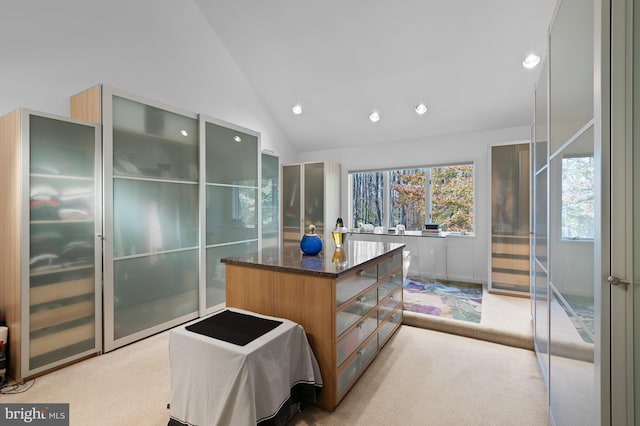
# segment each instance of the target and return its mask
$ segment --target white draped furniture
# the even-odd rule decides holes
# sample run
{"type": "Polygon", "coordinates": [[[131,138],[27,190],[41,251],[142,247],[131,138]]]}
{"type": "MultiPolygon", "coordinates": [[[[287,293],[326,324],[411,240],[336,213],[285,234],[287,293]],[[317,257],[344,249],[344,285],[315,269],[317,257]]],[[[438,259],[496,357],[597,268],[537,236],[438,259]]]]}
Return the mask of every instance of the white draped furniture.
{"type": "Polygon", "coordinates": [[[279,424],[283,418],[288,421],[291,391],[297,385],[308,385],[317,389],[322,386],[322,380],[316,359],[308,343],[304,329],[298,324],[290,320],[262,315],[239,309],[225,309],[203,319],[229,311],[283,322],[279,326],[243,346],[210,337],[187,330],[188,326],[200,322],[202,318],[172,329],[170,333],[169,347],[171,384],[170,395],[170,424],[209,425],[236,425],[279,424]]]}

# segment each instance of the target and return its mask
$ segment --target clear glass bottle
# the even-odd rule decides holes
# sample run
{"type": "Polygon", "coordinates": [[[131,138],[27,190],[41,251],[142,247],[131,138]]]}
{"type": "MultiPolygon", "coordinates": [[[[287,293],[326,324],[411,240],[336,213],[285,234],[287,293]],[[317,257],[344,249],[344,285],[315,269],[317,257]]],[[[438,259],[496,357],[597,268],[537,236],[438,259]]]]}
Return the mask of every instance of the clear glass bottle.
{"type": "Polygon", "coordinates": [[[336,223],[336,225],[332,232],[333,239],[336,246],[336,248],[340,248],[344,245],[346,238],[346,234],[347,230],[344,226],[342,218],[338,217],[336,223]]]}

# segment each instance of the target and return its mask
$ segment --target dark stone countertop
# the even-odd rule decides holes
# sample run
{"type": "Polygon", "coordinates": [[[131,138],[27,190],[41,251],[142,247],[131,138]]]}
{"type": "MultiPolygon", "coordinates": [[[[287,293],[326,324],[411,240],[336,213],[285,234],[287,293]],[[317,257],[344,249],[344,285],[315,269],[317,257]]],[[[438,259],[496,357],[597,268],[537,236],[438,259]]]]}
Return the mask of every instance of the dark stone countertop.
{"type": "Polygon", "coordinates": [[[247,266],[256,268],[326,277],[331,278],[336,278],[354,269],[372,262],[379,257],[397,250],[402,250],[405,244],[395,243],[360,241],[347,240],[342,250],[336,250],[332,242],[325,244],[323,249],[318,255],[304,255],[298,246],[265,248],[261,251],[223,258],[220,262],[230,265],[247,266]]]}

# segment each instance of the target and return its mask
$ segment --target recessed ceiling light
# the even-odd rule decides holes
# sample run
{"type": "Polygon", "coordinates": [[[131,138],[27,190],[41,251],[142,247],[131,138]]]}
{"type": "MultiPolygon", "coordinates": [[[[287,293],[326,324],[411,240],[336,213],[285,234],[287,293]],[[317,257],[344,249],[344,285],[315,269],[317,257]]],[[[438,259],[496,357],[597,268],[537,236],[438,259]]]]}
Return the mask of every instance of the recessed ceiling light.
{"type": "Polygon", "coordinates": [[[426,113],[428,110],[427,106],[425,104],[421,103],[415,107],[415,111],[418,115],[422,115],[426,113]]]}
{"type": "Polygon", "coordinates": [[[369,116],[370,121],[375,123],[379,121],[381,117],[379,113],[377,111],[373,111],[369,116]]]}
{"type": "Polygon", "coordinates": [[[234,136],[233,140],[236,142],[238,142],[238,143],[242,141],[243,140],[239,137],[241,136],[236,136],[238,135],[234,136]]]}
{"type": "Polygon", "coordinates": [[[302,106],[299,104],[297,104],[292,107],[293,114],[300,115],[302,112],[302,106]]]}
{"type": "Polygon", "coordinates": [[[187,135],[188,137],[188,133],[187,130],[182,129],[181,131],[180,129],[180,133],[181,135],[186,137],[187,135]]]}
{"type": "Polygon", "coordinates": [[[535,54],[529,54],[522,62],[522,66],[528,69],[531,69],[535,67],[539,64],[541,57],[535,54]]]}

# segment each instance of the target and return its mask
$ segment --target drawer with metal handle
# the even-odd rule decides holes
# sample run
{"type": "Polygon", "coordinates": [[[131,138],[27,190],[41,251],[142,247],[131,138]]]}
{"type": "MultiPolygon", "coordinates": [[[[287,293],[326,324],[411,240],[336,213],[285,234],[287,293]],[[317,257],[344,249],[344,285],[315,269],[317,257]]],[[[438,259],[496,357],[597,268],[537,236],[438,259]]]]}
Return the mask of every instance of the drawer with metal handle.
{"type": "Polygon", "coordinates": [[[377,316],[377,312],[374,310],[371,315],[368,316],[359,322],[345,333],[338,341],[337,346],[336,360],[337,366],[340,366],[370,335],[374,333],[378,325],[377,316]]]}
{"type": "Polygon", "coordinates": [[[399,327],[402,322],[402,314],[403,312],[402,307],[399,307],[390,315],[388,320],[381,324],[380,328],[378,333],[379,347],[383,346],[395,330],[399,327]]]}
{"type": "Polygon", "coordinates": [[[402,287],[399,287],[382,302],[379,307],[378,319],[380,324],[381,323],[386,320],[391,313],[399,307],[402,308],[402,287]]]}
{"type": "Polygon", "coordinates": [[[376,307],[378,298],[377,293],[378,289],[374,288],[373,290],[361,296],[345,307],[341,307],[340,311],[336,312],[336,336],[341,336],[346,330],[359,321],[361,321],[370,311],[376,307]]]}
{"type": "Polygon", "coordinates": [[[349,390],[351,386],[366,368],[377,353],[378,345],[378,340],[375,336],[360,349],[357,352],[344,369],[341,370],[338,374],[338,382],[337,391],[339,399],[349,390]]]}
{"type": "Polygon", "coordinates": [[[377,269],[375,264],[368,267],[358,269],[352,273],[341,279],[336,284],[336,307],[348,301],[377,282],[377,269]]]}

